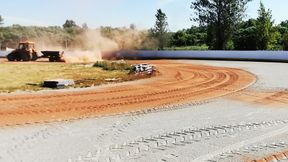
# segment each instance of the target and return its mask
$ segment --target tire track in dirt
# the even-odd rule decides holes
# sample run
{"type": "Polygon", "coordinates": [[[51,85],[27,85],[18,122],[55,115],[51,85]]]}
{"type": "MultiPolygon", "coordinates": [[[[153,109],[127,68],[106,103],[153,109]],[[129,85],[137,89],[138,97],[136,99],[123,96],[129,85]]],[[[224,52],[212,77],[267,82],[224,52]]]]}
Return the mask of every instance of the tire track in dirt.
{"type": "MultiPolygon", "coordinates": [[[[53,106],[50,102],[51,101],[48,97],[48,99],[42,99],[43,104],[40,106],[49,106],[51,107],[58,104],[63,104],[80,103],[84,103],[101,101],[106,100],[106,101],[120,99],[126,99],[136,97],[143,97],[151,95],[159,94],[167,92],[167,90],[161,92],[161,87],[166,86],[170,84],[175,84],[175,82],[172,83],[168,83],[157,87],[160,91],[156,93],[149,93],[136,95],[123,95],[123,92],[125,91],[120,91],[122,93],[117,94],[119,91],[113,91],[110,93],[114,93],[114,97],[102,98],[94,98],[96,97],[90,98],[84,97],[80,99],[77,100],[65,101],[62,100],[62,97],[52,98],[53,102],[53,106]]],[[[15,107],[16,103],[18,107],[19,104],[23,108],[35,107],[39,106],[38,104],[28,103],[22,100],[23,101],[14,103],[13,103],[15,107]]],[[[185,81],[186,82],[197,77],[200,77],[200,73],[199,75],[194,74],[193,77],[189,78],[188,77],[185,81]]],[[[176,89],[169,90],[172,91],[185,90],[182,88],[178,88],[176,89]]],[[[98,93],[79,94],[84,96],[84,95],[88,96],[88,95],[100,93],[96,92],[98,93]]],[[[12,99],[10,99],[5,101],[6,103],[10,101],[16,101],[12,99]]],[[[197,82],[196,79],[194,84],[198,83],[197,82]]],[[[183,84],[185,82],[183,81],[182,81],[183,84]]],[[[41,98],[37,99],[40,100],[41,100],[41,98]]],[[[70,97],[74,97],[76,96],[72,96],[70,97]]],[[[194,88],[195,86],[195,85],[193,86],[194,88]]],[[[192,86],[190,87],[191,89],[192,87],[192,86]]]]}
{"type": "Polygon", "coordinates": [[[231,99],[238,100],[251,103],[254,104],[270,106],[279,107],[287,107],[288,103],[288,91],[287,89],[281,90],[260,90],[248,89],[232,97],[231,98],[231,99]]]}
{"type": "MultiPolygon", "coordinates": [[[[198,86],[198,89],[201,86],[207,86],[207,84],[211,84],[213,80],[215,83],[214,76],[210,81],[196,85],[196,86],[194,86],[182,88],[173,89],[162,91],[151,93],[149,93],[137,95],[122,96],[109,98],[99,99],[82,99],[75,101],[62,102],[62,104],[73,103],[86,103],[84,104],[91,102],[98,102],[103,101],[103,100],[112,102],[116,100],[121,100],[117,102],[119,102],[123,99],[127,99],[136,100],[136,102],[143,102],[145,101],[141,101],[146,99],[150,96],[155,96],[153,97],[165,95],[168,92],[175,92],[184,90],[190,88],[194,88],[197,86],[198,86]]],[[[39,106],[37,105],[22,105],[22,108],[28,108],[28,109],[32,107],[39,106]]],[[[20,113],[18,111],[17,111],[15,112],[10,112],[10,115],[16,115],[20,113]]],[[[57,105],[58,104],[54,104],[52,105],[50,104],[46,106],[53,107],[57,105]]],[[[108,106],[113,106],[113,104],[108,104],[108,106]]],[[[64,112],[65,110],[69,111],[69,109],[63,109],[64,112]]],[[[176,96],[168,96],[172,98],[176,96]]],[[[25,111],[22,111],[21,113],[25,113],[25,111]]],[[[81,109],[84,110],[84,109],[85,108],[81,109]]],[[[42,106],[44,106],[43,104],[42,106]]],[[[29,109],[28,111],[30,111],[29,109]]]]}
{"type": "Polygon", "coordinates": [[[186,64],[164,61],[150,61],[158,67],[160,75],[146,83],[137,84],[128,84],[125,86],[116,86],[95,90],[87,90],[79,92],[60,92],[56,94],[37,94],[15,95],[0,95],[0,126],[8,126],[48,122],[78,119],[103,115],[120,113],[138,110],[144,110],[150,107],[159,107],[166,105],[197,102],[211,99],[232,93],[246,87],[255,81],[255,77],[251,74],[245,71],[238,69],[186,64]],[[180,73],[182,78],[174,76],[180,73]]]}

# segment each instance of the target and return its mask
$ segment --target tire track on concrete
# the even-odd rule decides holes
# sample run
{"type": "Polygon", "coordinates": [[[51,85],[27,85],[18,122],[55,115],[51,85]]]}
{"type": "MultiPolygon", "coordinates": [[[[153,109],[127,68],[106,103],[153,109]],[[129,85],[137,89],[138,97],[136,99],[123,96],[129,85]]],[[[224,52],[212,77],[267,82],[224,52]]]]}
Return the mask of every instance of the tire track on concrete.
{"type": "MultiPolygon", "coordinates": [[[[99,161],[105,161],[105,159],[109,159],[112,161],[122,160],[125,161],[135,159],[159,152],[175,149],[179,147],[184,147],[188,145],[192,145],[196,143],[201,143],[204,139],[205,141],[216,138],[230,138],[226,135],[248,133],[252,131],[270,128],[276,126],[280,126],[282,125],[286,127],[283,131],[282,129],[272,132],[259,139],[265,139],[278,134],[274,132],[280,133],[288,130],[288,126],[285,126],[288,124],[288,120],[279,120],[277,121],[269,121],[249,123],[243,124],[229,125],[225,125],[211,126],[197,129],[193,128],[187,128],[176,131],[166,132],[157,135],[146,137],[140,137],[134,140],[130,141],[120,144],[115,144],[108,147],[109,151],[102,156],[97,156],[97,159],[93,156],[89,157],[99,161]]],[[[210,160],[218,156],[223,154],[225,151],[228,152],[234,149],[242,146],[242,142],[235,144],[208,155],[200,157],[193,161],[201,161],[201,162],[210,160]]],[[[258,142],[254,139],[250,139],[249,141],[244,141],[243,146],[251,143],[258,142]]],[[[83,159],[89,160],[89,158],[84,155],[78,155],[83,157],[83,159]]]]}
{"type": "Polygon", "coordinates": [[[278,135],[288,132],[288,126],[286,126],[282,128],[277,130],[273,131],[270,132],[254,138],[239,142],[229,146],[225,147],[222,149],[216,151],[212,153],[199,157],[198,158],[193,160],[193,162],[200,162],[207,161],[214,158],[216,156],[222,154],[226,152],[232,152],[230,151],[235,150],[244,147],[248,145],[250,145],[254,143],[260,142],[266,139],[277,136],[278,135]]]}
{"type": "MultiPolygon", "coordinates": [[[[8,161],[19,161],[19,152],[29,152],[29,148],[30,150],[32,146],[39,143],[40,141],[44,141],[55,136],[64,129],[65,129],[65,127],[58,125],[53,125],[45,124],[42,128],[30,134],[25,135],[20,137],[13,137],[12,140],[9,145],[5,148],[6,150],[6,154],[7,154],[3,160],[8,161]],[[5,158],[9,157],[9,160],[5,158]]],[[[4,130],[6,129],[2,129],[2,131],[4,130]]],[[[1,158],[0,160],[1,162],[1,158]]]]}
{"type": "Polygon", "coordinates": [[[236,150],[231,150],[233,151],[223,153],[217,156],[210,160],[209,159],[210,162],[231,161],[236,161],[235,157],[236,159],[237,157],[237,161],[241,161],[250,162],[254,162],[258,161],[265,162],[271,161],[267,159],[272,159],[272,160],[277,161],[282,160],[283,156],[282,156],[280,160],[280,154],[286,153],[284,152],[280,152],[283,149],[288,147],[288,141],[277,141],[279,142],[267,143],[255,144],[243,147],[236,150]],[[250,157],[250,156],[261,152],[261,153],[266,152],[271,152],[272,149],[274,153],[275,152],[278,152],[277,154],[274,154],[271,155],[258,160],[251,158],[250,157]],[[276,155],[277,158],[273,159],[275,155],[276,155]],[[279,157],[278,155],[279,153],[279,157]]]}

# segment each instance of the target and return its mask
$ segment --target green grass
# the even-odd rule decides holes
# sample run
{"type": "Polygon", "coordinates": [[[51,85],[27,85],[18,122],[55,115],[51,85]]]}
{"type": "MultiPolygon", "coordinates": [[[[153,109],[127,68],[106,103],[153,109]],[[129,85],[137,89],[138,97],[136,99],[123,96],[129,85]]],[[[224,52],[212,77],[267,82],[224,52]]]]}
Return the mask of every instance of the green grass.
{"type": "Polygon", "coordinates": [[[119,82],[120,81],[132,80],[137,79],[132,76],[128,75],[129,71],[124,69],[120,70],[107,71],[100,68],[85,65],[81,64],[74,64],[52,63],[0,63],[0,92],[12,92],[18,90],[32,90],[32,91],[44,89],[41,85],[44,80],[59,79],[73,79],[76,83],[75,87],[86,87],[106,83],[105,79],[112,78],[118,78],[119,82]]]}
{"type": "Polygon", "coordinates": [[[190,46],[176,47],[168,47],[164,49],[167,50],[177,50],[175,51],[180,50],[197,50],[197,51],[201,50],[199,51],[204,50],[208,50],[208,46],[204,45],[200,46],[190,46]]]}
{"type": "Polygon", "coordinates": [[[103,69],[104,70],[112,71],[117,70],[125,70],[129,71],[131,70],[131,66],[123,61],[115,61],[111,62],[107,61],[98,61],[92,66],[97,67],[99,67],[103,69]]]}

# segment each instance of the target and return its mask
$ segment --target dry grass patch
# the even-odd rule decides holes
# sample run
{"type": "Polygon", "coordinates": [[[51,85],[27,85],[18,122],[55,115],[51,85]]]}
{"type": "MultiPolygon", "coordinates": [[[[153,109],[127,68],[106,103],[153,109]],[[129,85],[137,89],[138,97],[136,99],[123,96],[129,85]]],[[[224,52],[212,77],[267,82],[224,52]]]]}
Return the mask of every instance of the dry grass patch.
{"type": "Polygon", "coordinates": [[[108,78],[115,78],[119,81],[124,81],[137,79],[137,78],[128,74],[130,70],[118,70],[108,71],[98,67],[92,67],[92,65],[78,64],[49,63],[4,63],[0,64],[0,92],[12,92],[18,90],[32,90],[32,91],[45,89],[41,85],[44,80],[57,79],[73,79],[76,83],[75,87],[85,87],[102,84],[106,83],[108,78]]]}

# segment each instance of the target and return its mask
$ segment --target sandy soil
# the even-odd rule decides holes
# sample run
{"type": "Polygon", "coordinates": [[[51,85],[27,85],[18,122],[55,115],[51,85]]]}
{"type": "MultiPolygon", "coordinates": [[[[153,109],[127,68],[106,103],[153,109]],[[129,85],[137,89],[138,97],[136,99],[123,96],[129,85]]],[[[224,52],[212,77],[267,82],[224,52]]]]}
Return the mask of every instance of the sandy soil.
{"type": "Polygon", "coordinates": [[[274,90],[264,90],[260,91],[250,90],[245,90],[235,96],[231,97],[231,99],[240,100],[246,102],[248,102],[254,104],[258,104],[265,105],[268,107],[287,107],[288,105],[288,90],[280,90],[282,91],[274,90]]]}
{"type": "MultiPolygon", "coordinates": [[[[1,126],[0,131],[0,162],[66,162],[92,162],[137,161],[142,162],[151,161],[216,162],[243,162],[256,160],[260,161],[280,158],[285,161],[283,154],[288,148],[288,110],[286,104],[286,91],[288,87],[288,75],[286,71],[288,64],[280,63],[237,62],[215,61],[187,61],[182,60],[171,62],[152,62],[167,73],[161,72],[161,76],[151,79],[127,83],[122,83],[117,86],[117,90],[122,88],[126,91],[116,92],[114,86],[107,86],[86,90],[51,92],[41,92],[26,96],[21,94],[1,96],[7,100],[1,100],[1,105],[9,102],[15,103],[16,107],[9,107],[9,103],[3,108],[4,112],[10,110],[18,110],[20,106],[33,105],[22,109],[31,109],[38,106],[29,101],[35,96],[35,102],[39,100],[46,108],[44,96],[48,96],[47,103],[64,94],[60,100],[56,100],[53,106],[56,108],[63,98],[69,98],[68,107],[83,107],[78,101],[83,101],[98,105],[94,99],[98,100],[98,92],[108,92],[103,96],[101,103],[107,98],[113,97],[112,93],[123,97],[123,101],[135,98],[126,96],[127,94],[135,96],[132,92],[140,92],[147,95],[139,96],[136,101],[141,101],[154,98],[164,103],[159,106],[152,101],[146,101],[142,104],[149,109],[136,111],[138,103],[128,108],[129,113],[123,113],[93,118],[88,116],[96,115],[77,110],[89,118],[78,120],[14,126],[1,126]],[[222,87],[230,77],[231,71],[238,75],[237,81],[229,81],[227,87],[222,87]],[[276,96],[277,100],[273,100],[273,104],[264,104],[268,96],[276,96]],[[158,99],[161,95],[169,97],[173,96],[174,100],[158,99]],[[249,76],[248,82],[242,80],[242,76],[249,76]],[[227,78],[222,80],[222,73],[227,74],[227,78]],[[179,96],[187,93],[192,93],[183,96],[184,100],[179,96]],[[252,94],[259,97],[246,97],[252,94]],[[154,83],[158,83],[156,87],[151,87],[154,83]],[[258,78],[255,84],[254,82],[254,77],[258,78]],[[157,94],[150,94],[153,90],[157,94]],[[182,86],[178,91],[177,86],[182,86]],[[86,92],[93,92],[91,95],[86,92]],[[217,91],[216,96],[213,91],[217,91]],[[207,85],[205,82],[212,83],[207,85]],[[76,93],[77,97],[72,96],[76,93]]],[[[28,117],[34,117],[32,111],[28,117]]],[[[121,100],[116,98],[115,101],[120,102],[121,100]]]]}
{"type": "Polygon", "coordinates": [[[59,121],[84,118],[110,114],[117,114],[122,112],[126,112],[144,109],[194,101],[201,101],[229,94],[245,88],[255,82],[255,77],[250,73],[239,69],[214,67],[208,66],[197,66],[189,64],[176,63],[167,61],[149,61],[157,66],[160,74],[151,82],[143,84],[137,84],[122,86],[116,86],[109,88],[105,88],[101,90],[90,90],[79,92],[71,92],[52,94],[0,95],[0,126],[29,124],[34,123],[44,123],[54,121],[59,121]]]}

